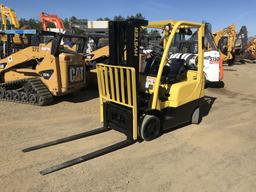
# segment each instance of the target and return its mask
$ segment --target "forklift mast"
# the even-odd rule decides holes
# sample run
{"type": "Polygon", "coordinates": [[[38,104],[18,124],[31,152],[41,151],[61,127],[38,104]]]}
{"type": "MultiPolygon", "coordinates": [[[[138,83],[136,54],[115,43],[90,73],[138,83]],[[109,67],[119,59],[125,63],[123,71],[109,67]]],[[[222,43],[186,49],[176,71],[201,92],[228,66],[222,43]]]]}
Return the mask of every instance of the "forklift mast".
{"type": "Polygon", "coordinates": [[[144,20],[134,19],[129,19],[131,20],[121,21],[110,21],[109,24],[109,46],[110,52],[109,63],[110,65],[121,66],[131,67],[135,68],[137,76],[139,71],[139,52],[141,41],[141,27],[144,26],[148,25],[148,21],[144,20]]]}
{"type": "Polygon", "coordinates": [[[147,25],[149,21],[141,20],[131,19],[124,21],[113,21],[109,23],[109,51],[110,55],[109,60],[109,66],[104,66],[98,65],[98,72],[99,91],[101,96],[101,120],[104,124],[104,127],[112,127],[116,130],[124,133],[131,140],[137,140],[137,131],[132,128],[137,126],[137,106],[139,71],[139,57],[141,37],[140,32],[141,34],[142,27],[147,25]],[[103,102],[104,98],[109,102],[103,102]],[[99,74],[105,74],[104,77],[99,74]],[[118,108],[115,104],[119,104],[118,108]]]}

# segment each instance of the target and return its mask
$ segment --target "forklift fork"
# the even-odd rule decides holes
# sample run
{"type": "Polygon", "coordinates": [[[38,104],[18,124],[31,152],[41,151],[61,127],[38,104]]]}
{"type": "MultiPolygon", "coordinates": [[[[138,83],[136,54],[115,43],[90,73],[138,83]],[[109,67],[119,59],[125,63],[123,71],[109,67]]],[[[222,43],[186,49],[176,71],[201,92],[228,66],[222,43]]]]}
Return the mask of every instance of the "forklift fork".
{"type": "MultiPolygon", "coordinates": [[[[40,172],[41,175],[46,175],[71,166],[90,160],[104,155],[115,151],[126,147],[134,143],[134,141],[127,138],[127,139],[98,150],[76,158],[57,165],[51,167],[41,171],[40,172]]],[[[30,147],[22,150],[24,152],[29,152],[40,149],[55,145],[64,143],[75,140],[80,139],[91,136],[111,130],[111,129],[106,128],[102,127],[103,128],[98,128],[90,131],[78,134],[63,138],[52,141],[42,144],[30,147]]]]}
{"type": "Polygon", "coordinates": [[[42,144],[33,146],[22,150],[24,152],[28,152],[44,148],[60,144],[68,142],[75,140],[80,139],[91,136],[108,131],[111,130],[103,127],[102,127],[93,130],[78,134],[63,138],[52,141],[42,144]]]}
{"type": "Polygon", "coordinates": [[[87,161],[104,155],[126,147],[133,144],[135,142],[127,139],[122,141],[106,147],[93,152],[89,153],[85,155],[62,163],[40,171],[41,176],[42,175],[46,175],[65,168],[81,163],[87,161]]]}

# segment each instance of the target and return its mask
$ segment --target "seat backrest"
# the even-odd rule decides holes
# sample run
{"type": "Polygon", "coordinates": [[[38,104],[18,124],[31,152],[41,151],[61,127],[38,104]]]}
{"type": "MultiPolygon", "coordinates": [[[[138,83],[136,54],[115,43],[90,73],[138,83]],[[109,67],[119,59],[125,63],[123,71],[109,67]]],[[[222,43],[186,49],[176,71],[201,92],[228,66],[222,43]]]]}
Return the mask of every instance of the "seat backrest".
{"type": "Polygon", "coordinates": [[[179,82],[185,79],[186,77],[186,73],[187,71],[184,65],[184,59],[174,58],[170,59],[169,58],[168,62],[164,68],[162,81],[164,82],[162,83],[169,83],[167,84],[179,82]]]}

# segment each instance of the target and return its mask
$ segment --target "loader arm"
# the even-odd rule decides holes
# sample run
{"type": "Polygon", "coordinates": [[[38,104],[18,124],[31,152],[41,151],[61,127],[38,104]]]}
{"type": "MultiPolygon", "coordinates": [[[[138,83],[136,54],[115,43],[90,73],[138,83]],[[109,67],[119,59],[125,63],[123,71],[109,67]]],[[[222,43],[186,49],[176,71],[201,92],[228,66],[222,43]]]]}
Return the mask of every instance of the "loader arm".
{"type": "Polygon", "coordinates": [[[14,10],[4,6],[5,5],[1,4],[0,7],[2,22],[2,29],[5,30],[7,29],[7,24],[8,26],[7,19],[8,18],[9,18],[10,24],[14,26],[14,28],[19,29],[20,27],[19,21],[17,17],[16,12],[14,10]]]}
{"type": "Polygon", "coordinates": [[[248,58],[254,60],[256,59],[256,38],[254,38],[251,40],[250,41],[247,46],[245,52],[246,53],[248,58]]]}
{"type": "Polygon", "coordinates": [[[235,25],[230,25],[230,26],[215,33],[214,34],[214,39],[215,43],[221,51],[221,54],[224,62],[225,61],[232,60],[233,58],[233,52],[235,45],[236,40],[236,36],[235,25]],[[227,43],[226,51],[224,52],[223,53],[222,47],[220,43],[221,43],[221,39],[223,38],[226,37],[228,38],[227,43]]]}
{"type": "Polygon", "coordinates": [[[248,33],[247,28],[246,26],[242,26],[238,34],[237,34],[235,46],[236,46],[236,48],[238,47],[242,50],[240,51],[244,51],[248,43],[248,33]]]}
{"type": "Polygon", "coordinates": [[[17,66],[22,65],[26,62],[32,60],[37,60],[39,63],[39,60],[43,58],[48,54],[50,54],[50,45],[46,45],[48,46],[38,46],[40,47],[35,46],[31,46],[10,55],[10,56],[0,60],[0,74],[4,72],[9,70],[14,67],[19,67],[17,66]]]}

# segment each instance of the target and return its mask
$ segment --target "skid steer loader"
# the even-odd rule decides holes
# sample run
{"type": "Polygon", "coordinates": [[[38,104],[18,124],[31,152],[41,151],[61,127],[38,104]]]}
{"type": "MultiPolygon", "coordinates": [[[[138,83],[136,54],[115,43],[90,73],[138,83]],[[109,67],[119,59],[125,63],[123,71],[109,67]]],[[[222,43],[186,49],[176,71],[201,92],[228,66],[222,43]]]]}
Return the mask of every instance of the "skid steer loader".
{"type": "Polygon", "coordinates": [[[4,58],[0,59],[0,100],[11,101],[15,102],[32,104],[41,106],[49,104],[53,101],[53,96],[60,96],[74,92],[85,86],[85,65],[83,55],[83,51],[86,40],[83,36],[67,35],[49,32],[37,32],[34,30],[5,30],[0,33],[4,33],[7,36],[9,40],[4,50],[4,58]],[[13,42],[12,39],[17,33],[21,35],[27,35],[28,42],[30,43],[23,46],[22,48],[13,42]],[[39,43],[44,37],[48,38],[49,43],[39,43]]]}
{"type": "MultiPolygon", "coordinates": [[[[201,113],[201,106],[204,95],[204,76],[203,72],[204,58],[204,34],[205,24],[183,21],[175,21],[171,20],[155,22],[150,22],[143,20],[131,20],[122,21],[112,21],[109,25],[109,39],[110,53],[109,64],[97,64],[97,71],[98,85],[100,97],[100,110],[103,127],[87,132],[60,139],[43,144],[24,149],[23,152],[27,152],[54,145],[98,134],[112,129],[125,134],[127,139],[104,148],[77,158],[46,169],[40,172],[43,175],[95,158],[128,146],[140,140],[144,140],[149,141],[159,136],[163,131],[188,122],[199,124],[202,118],[201,113]],[[163,30],[166,38],[163,39],[163,44],[164,50],[162,55],[155,54],[154,58],[148,58],[149,68],[140,71],[140,56],[141,34],[142,28],[155,28],[159,30],[163,30]],[[185,47],[179,49],[173,44],[176,34],[181,32],[191,36],[190,30],[198,31],[197,36],[197,41],[192,42],[194,48],[189,49],[185,47]],[[175,54],[180,54],[179,58],[174,57],[175,54]]],[[[191,44],[187,38],[187,45],[191,44]]]]}

